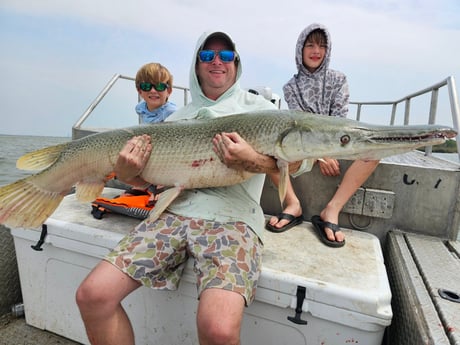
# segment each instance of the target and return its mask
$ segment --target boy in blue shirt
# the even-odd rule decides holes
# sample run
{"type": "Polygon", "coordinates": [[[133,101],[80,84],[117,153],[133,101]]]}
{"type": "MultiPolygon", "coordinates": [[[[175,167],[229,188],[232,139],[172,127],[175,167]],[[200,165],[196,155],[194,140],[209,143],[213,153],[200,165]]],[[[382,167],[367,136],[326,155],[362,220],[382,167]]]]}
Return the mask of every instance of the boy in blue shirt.
{"type": "Polygon", "coordinates": [[[158,63],[148,63],[140,68],[136,75],[135,82],[136,88],[140,96],[143,100],[135,108],[136,112],[139,116],[140,124],[163,122],[170,114],[177,110],[177,107],[174,103],[167,101],[172,92],[173,81],[173,77],[167,68],[158,63]]]}

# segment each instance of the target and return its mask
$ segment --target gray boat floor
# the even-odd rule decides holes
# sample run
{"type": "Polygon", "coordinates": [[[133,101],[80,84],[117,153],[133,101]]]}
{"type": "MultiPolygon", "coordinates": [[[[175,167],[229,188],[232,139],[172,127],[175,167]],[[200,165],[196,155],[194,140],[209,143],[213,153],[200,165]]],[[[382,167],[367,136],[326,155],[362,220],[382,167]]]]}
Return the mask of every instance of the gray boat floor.
{"type": "Polygon", "coordinates": [[[27,324],[24,317],[15,318],[11,314],[7,314],[0,317],[0,345],[78,345],[79,343],[60,336],[53,333],[36,328],[27,324]]]}

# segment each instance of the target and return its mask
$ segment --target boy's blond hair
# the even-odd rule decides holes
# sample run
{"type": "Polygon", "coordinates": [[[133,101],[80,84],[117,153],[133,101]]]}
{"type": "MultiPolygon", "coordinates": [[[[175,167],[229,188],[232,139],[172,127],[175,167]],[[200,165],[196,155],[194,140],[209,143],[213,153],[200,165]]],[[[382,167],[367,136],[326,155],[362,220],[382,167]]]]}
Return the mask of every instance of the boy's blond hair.
{"type": "Polygon", "coordinates": [[[172,88],[173,84],[173,77],[169,70],[165,67],[159,63],[147,63],[139,69],[136,75],[135,82],[136,88],[139,92],[140,87],[140,83],[144,82],[148,82],[154,84],[160,83],[160,82],[168,84],[168,88],[172,88]]]}

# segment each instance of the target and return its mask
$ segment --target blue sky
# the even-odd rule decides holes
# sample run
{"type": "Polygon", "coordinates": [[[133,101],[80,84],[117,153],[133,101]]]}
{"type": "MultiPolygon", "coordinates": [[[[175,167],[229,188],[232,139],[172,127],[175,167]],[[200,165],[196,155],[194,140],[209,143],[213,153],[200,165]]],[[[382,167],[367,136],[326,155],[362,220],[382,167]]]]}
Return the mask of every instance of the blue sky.
{"type": "MultiPolygon", "coordinates": [[[[139,67],[148,62],[160,62],[170,69],[177,85],[188,86],[188,72],[196,39],[205,30],[224,30],[232,36],[242,57],[243,69],[242,87],[268,86],[281,95],[282,85],[295,73],[294,54],[295,43],[301,30],[312,22],[320,22],[329,27],[332,37],[332,55],[331,68],[340,70],[348,76],[352,100],[395,100],[440,81],[452,75],[460,84],[460,2],[456,0],[358,1],[326,0],[322,1],[294,0],[282,3],[272,0],[235,1],[227,3],[212,1],[171,0],[159,2],[148,0],[137,1],[105,0],[94,1],[40,0],[1,0],[0,5],[0,118],[0,134],[70,136],[72,126],[114,74],[134,76],[139,67]]],[[[138,99],[133,83],[125,81],[95,111],[94,126],[101,126],[109,122],[118,127],[135,124],[137,120],[134,107],[138,99]]],[[[437,123],[452,125],[449,109],[440,105],[437,123]]],[[[413,115],[415,123],[426,122],[428,117],[424,109],[413,115]]],[[[181,95],[177,91],[172,99],[177,103],[181,103],[181,95]]],[[[440,93],[440,104],[448,97],[440,93]]]]}

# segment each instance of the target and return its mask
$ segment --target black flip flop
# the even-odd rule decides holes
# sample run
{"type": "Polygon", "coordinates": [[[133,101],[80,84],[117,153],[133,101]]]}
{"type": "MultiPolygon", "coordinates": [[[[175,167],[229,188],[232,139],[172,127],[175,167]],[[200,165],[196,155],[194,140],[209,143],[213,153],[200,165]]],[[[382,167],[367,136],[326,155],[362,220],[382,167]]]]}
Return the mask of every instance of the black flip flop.
{"type": "Polygon", "coordinates": [[[325,227],[326,227],[332,230],[335,234],[336,232],[341,230],[338,224],[330,223],[332,222],[323,221],[319,215],[314,215],[311,219],[311,221],[317,231],[319,237],[322,242],[328,246],[337,248],[339,247],[343,247],[345,244],[345,240],[344,240],[340,242],[336,241],[332,241],[327,238],[325,231],[325,227]]]}
{"type": "Polygon", "coordinates": [[[274,227],[276,226],[269,224],[267,221],[266,228],[266,229],[272,232],[276,233],[280,233],[284,232],[297,225],[303,222],[303,215],[296,217],[290,214],[285,213],[281,212],[283,213],[279,213],[276,217],[280,220],[285,219],[289,221],[286,225],[280,228],[274,227]]]}

